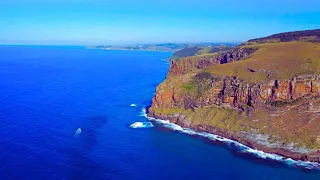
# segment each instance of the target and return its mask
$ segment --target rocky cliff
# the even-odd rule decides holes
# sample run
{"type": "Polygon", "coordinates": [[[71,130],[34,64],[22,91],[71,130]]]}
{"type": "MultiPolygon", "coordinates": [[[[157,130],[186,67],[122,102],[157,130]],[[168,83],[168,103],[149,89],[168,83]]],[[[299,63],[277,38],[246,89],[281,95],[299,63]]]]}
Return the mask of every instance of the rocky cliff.
{"type": "Polygon", "coordinates": [[[200,131],[210,132],[219,135],[238,141],[246,145],[269,152],[278,154],[296,159],[320,162],[320,45],[314,42],[276,42],[264,44],[250,45],[243,44],[227,52],[208,55],[183,58],[177,61],[171,62],[169,73],[165,81],[158,86],[156,94],[149,109],[149,116],[169,120],[174,123],[200,131]],[[288,47],[297,49],[295,52],[287,51],[288,47]],[[299,50],[309,53],[303,55],[299,50]]]}
{"type": "Polygon", "coordinates": [[[204,69],[217,64],[223,64],[238,61],[242,59],[244,59],[248,57],[258,49],[256,48],[236,47],[231,50],[226,52],[227,53],[218,53],[220,52],[208,54],[195,56],[186,57],[175,61],[171,61],[171,66],[169,70],[169,75],[178,75],[188,73],[194,69],[204,69]]]}

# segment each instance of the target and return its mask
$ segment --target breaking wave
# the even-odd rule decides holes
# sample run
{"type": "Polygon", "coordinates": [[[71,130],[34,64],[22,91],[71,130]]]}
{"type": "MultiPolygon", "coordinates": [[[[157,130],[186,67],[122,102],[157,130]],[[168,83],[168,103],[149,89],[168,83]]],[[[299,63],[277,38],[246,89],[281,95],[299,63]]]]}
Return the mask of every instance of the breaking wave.
{"type": "Polygon", "coordinates": [[[154,127],[152,123],[150,122],[136,122],[132,124],[129,126],[132,128],[149,128],[154,127]]]}
{"type": "Polygon", "coordinates": [[[267,153],[259,150],[253,149],[236,141],[232,140],[213,134],[205,132],[197,132],[191,129],[187,128],[182,128],[181,126],[171,123],[167,120],[158,119],[150,117],[147,116],[146,109],[142,108],[140,115],[146,118],[150,121],[160,125],[167,128],[183,133],[194,136],[198,136],[203,137],[210,140],[215,141],[221,142],[227,145],[231,145],[237,149],[240,153],[250,154],[255,156],[256,157],[267,160],[272,160],[283,163],[290,166],[294,167],[303,168],[311,170],[320,170],[320,164],[316,162],[303,161],[299,160],[295,160],[278,155],[277,154],[267,153]]]}
{"type": "Polygon", "coordinates": [[[130,104],[131,107],[136,107],[138,105],[136,104],[130,104]]]}

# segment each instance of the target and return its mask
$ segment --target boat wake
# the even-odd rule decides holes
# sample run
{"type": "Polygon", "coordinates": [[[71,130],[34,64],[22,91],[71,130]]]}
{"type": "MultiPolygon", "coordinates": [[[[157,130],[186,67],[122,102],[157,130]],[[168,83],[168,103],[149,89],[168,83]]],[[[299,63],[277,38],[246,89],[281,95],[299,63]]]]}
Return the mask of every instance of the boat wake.
{"type": "Polygon", "coordinates": [[[79,138],[79,134],[80,135],[82,131],[81,128],[78,128],[75,133],[74,136],[75,137],[79,138]]]}
{"type": "Polygon", "coordinates": [[[236,141],[232,140],[213,134],[205,132],[197,132],[191,129],[187,128],[182,128],[181,126],[171,123],[167,120],[158,119],[150,117],[147,116],[145,107],[144,109],[143,107],[140,115],[146,118],[151,122],[156,123],[156,124],[173,130],[176,131],[190,135],[195,136],[203,137],[209,140],[216,141],[223,143],[230,146],[235,147],[238,152],[246,154],[250,154],[261,159],[270,160],[272,160],[283,163],[289,166],[307,169],[312,170],[320,170],[320,164],[316,162],[303,161],[299,160],[295,160],[278,155],[277,154],[267,153],[259,150],[253,149],[236,141]]]}

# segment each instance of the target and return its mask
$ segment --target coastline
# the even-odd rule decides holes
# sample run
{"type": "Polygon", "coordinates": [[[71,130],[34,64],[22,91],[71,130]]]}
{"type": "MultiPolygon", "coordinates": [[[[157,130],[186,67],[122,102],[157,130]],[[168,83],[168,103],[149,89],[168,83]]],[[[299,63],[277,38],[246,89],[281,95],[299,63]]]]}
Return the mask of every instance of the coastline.
{"type": "Polygon", "coordinates": [[[174,53],[174,51],[167,50],[167,51],[162,50],[142,49],[114,49],[102,48],[86,47],[85,48],[85,49],[96,50],[112,51],[132,51],[147,52],[161,52],[174,53]]]}
{"type": "Polygon", "coordinates": [[[212,134],[213,135],[222,137],[240,144],[251,149],[253,151],[260,151],[271,156],[280,156],[273,160],[288,161],[294,161],[298,164],[302,164],[304,163],[308,166],[312,166],[312,169],[320,169],[320,158],[316,157],[314,158],[306,154],[295,152],[289,151],[285,149],[279,148],[272,148],[259,144],[253,140],[250,140],[245,138],[239,134],[223,131],[219,130],[218,128],[202,126],[195,126],[189,125],[183,121],[179,121],[175,118],[171,119],[167,117],[157,115],[152,112],[149,112],[149,108],[146,113],[146,117],[150,120],[160,120],[167,121],[180,127],[184,129],[190,129],[199,134],[204,133],[212,134]]]}

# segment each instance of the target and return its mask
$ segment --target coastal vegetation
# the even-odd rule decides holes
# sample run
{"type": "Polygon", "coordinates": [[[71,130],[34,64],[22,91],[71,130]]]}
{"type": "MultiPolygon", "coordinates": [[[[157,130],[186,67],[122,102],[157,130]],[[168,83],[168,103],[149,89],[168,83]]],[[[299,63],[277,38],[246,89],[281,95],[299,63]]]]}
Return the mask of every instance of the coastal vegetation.
{"type": "Polygon", "coordinates": [[[216,53],[221,52],[223,52],[231,49],[235,46],[233,44],[229,44],[225,45],[223,44],[221,45],[214,45],[206,46],[200,45],[188,47],[175,52],[170,58],[171,61],[176,61],[181,59],[182,58],[194,56],[209,56],[216,53]]]}
{"type": "Polygon", "coordinates": [[[180,57],[171,63],[166,80],[157,87],[157,93],[149,110],[149,115],[155,117],[169,120],[182,126],[213,133],[234,139],[245,144],[265,151],[279,154],[296,159],[320,162],[320,53],[319,30],[313,30],[275,34],[264,38],[254,39],[226,51],[213,52],[205,48],[201,49],[195,48],[182,50],[182,54],[177,53],[180,57]],[[189,57],[181,57],[184,55],[189,57]]]}
{"type": "Polygon", "coordinates": [[[249,45],[244,45],[244,47],[254,47],[259,49],[247,59],[243,61],[239,61],[231,63],[222,64],[208,68],[207,71],[217,76],[236,76],[247,81],[255,83],[268,81],[272,79],[290,79],[298,75],[305,74],[311,74],[320,72],[320,44],[318,43],[293,41],[291,42],[282,42],[261,44],[249,45]]]}

